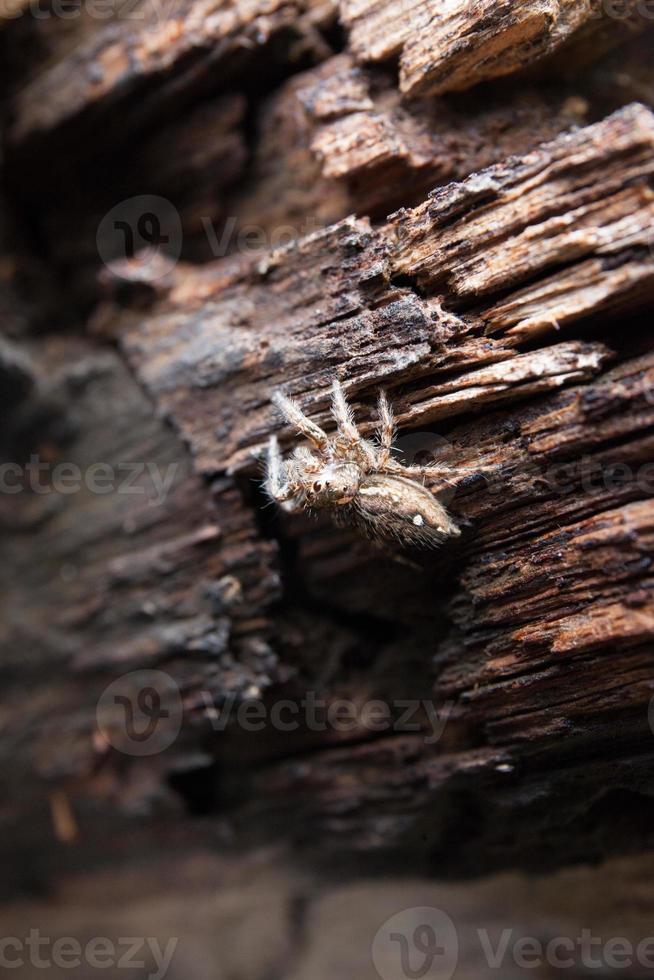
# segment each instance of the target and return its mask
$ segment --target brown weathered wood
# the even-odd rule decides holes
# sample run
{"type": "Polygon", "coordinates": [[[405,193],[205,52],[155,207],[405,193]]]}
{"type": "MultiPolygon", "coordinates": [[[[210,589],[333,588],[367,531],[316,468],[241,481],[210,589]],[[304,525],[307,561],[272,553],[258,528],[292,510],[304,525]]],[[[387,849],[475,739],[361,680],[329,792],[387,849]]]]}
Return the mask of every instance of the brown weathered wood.
{"type": "Polygon", "coordinates": [[[186,3],[179,0],[165,6],[142,0],[129,6],[129,16],[119,14],[111,20],[91,14],[74,19],[72,30],[58,17],[43,18],[34,25],[40,45],[27,56],[33,58],[26,84],[16,94],[13,107],[14,121],[9,138],[17,142],[60,125],[109,101],[124,100],[128,93],[134,100],[126,103],[130,112],[122,117],[123,128],[127,125],[129,116],[142,120],[187,89],[203,91],[208,73],[231,70],[245,54],[246,64],[254,64],[250,55],[287,31],[294,35],[297,48],[314,45],[325,50],[317,29],[334,19],[331,3],[277,0],[256,0],[235,4],[217,4],[210,10],[203,2],[186,3]],[[149,98],[136,97],[144,92],[144,83],[164,76],[164,84],[149,98]]]}
{"type": "MultiPolygon", "coordinates": [[[[109,298],[93,320],[94,332],[116,337],[141,382],[190,447],[196,466],[208,479],[243,473],[243,488],[260,472],[257,457],[279,422],[268,400],[276,385],[295,395],[315,420],[327,426],[330,377],[341,376],[366,433],[374,426],[374,398],[382,384],[395,402],[401,436],[446,422],[442,459],[469,467],[482,460],[487,473],[461,480],[448,494],[449,508],[464,528],[463,538],[413,570],[379,559],[369,546],[328,525],[287,518],[279,525],[289,583],[299,578],[312,601],[334,613],[400,624],[406,635],[369,645],[357,625],[334,629],[329,614],[307,619],[301,598],[287,584],[289,608],[273,617],[283,675],[286,656],[303,660],[302,680],[291,671],[285,693],[298,699],[317,685],[325,697],[400,699],[426,689],[449,718],[442,740],[431,746],[420,734],[371,735],[362,722],[347,734],[301,730],[292,738],[267,727],[264,739],[233,727],[212,746],[228,778],[236,823],[246,839],[280,812],[291,838],[310,834],[317,851],[387,851],[394,848],[450,871],[515,863],[538,866],[558,852],[564,861],[588,857],[591,845],[583,834],[568,838],[564,829],[575,814],[588,812],[619,759],[622,785],[638,794],[650,754],[647,712],[654,621],[651,614],[651,394],[654,372],[650,344],[639,351],[637,325],[625,333],[622,322],[650,301],[652,258],[646,247],[651,218],[652,115],[635,106],[435,193],[422,206],[396,214],[383,228],[352,218],[269,254],[245,256],[198,269],[180,266],[152,290],[150,307],[119,310],[109,298]],[[495,329],[499,309],[517,308],[523,297],[554,289],[562,266],[556,314],[507,332],[495,329]],[[461,836],[455,816],[457,795],[495,800],[486,826],[461,836]],[[326,651],[353,643],[375,667],[347,676],[336,653],[314,662],[303,650],[307,642],[326,651]],[[551,803],[541,814],[523,802],[544,785],[551,803]],[[595,268],[603,299],[587,302],[587,269],[595,268]],[[270,763],[241,783],[240,758],[270,763]],[[507,813],[515,823],[512,842],[504,841],[507,813]],[[534,836],[546,831],[550,844],[534,848],[534,836]],[[385,833],[374,830],[381,809],[385,833]],[[574,329],[593,325],[583,339],[574,329]],[[302,765],[285,757],[304,753],[302,765]]],[[[209,733],[202,700],[192,700],[194,724],[209,733]]]]}
{"type": "Polygon", "coordinates": [[[520,0],[460,0],[436,7],[427,0],[414,0],[409,4],[398,4],[392,0],[342,0],[341,8],[353,51],[362,61],[381,61],[399,56],[401,90],[408,95],[436,94],[466,89],[483,80],[514,73],[566,45],[568,57],[576,57],[570,42],[585,46],[592,37],[595,56],[602,50],[595,35],[601,35],[607,44],[619,43],[630,30],[639,30],[646,26],[634,3],[620,7],[616,14],[589,0],[539,0],[535,2],[520,0]]]}
{"type": "Polygon", "coordinates": [[[41,849],[46,860],[56,830],[42,796],[84,785],[109,813],[116,788],[109,775],[119,758],[97,736],[95,713],[98,697],[110,679],[138,668],[167,665],[189,689],[226,691],[270,684],[277,675],[277,658],[270,645],[270,608],[280,593],[274,543],[259,538],[253,514],[232,485],[220,480],[209,490],[195,474],[176,437],[152,413],[150,404],[116,355],[81,340],[30,344],[31,363],[35,366],[32,394],[16,407],[3,439],[3,456],[27,465],[33,453],[49,468],[38,477],[39,491],[31,491],[32,477],[24,470],[24,492],[0,494],[0,520],[3,540],[0,633],[5,704],[0,764],[10,792],[2,807],[1,821],[13,843],[7,850],[5,889],[21,883],[32,857],[38,866],[41,849]],[[82,492],[57,492],[54,466],[76,466],[84,481],[82,492]],[[96,465],[113,467],[108,493],[90,491],[86,477],[96,465]],[[157,489],[146,464],[169,481],[166,492],[157,489]],[[41,541],[38,558],[25,545],[33,535],[41,541]]]}
{"type": "Polygon", "coordinates": [[[511,161],[435,193],[421,208],[395,219],[397,246],[393,270],[415,276],[422,288],[446,288],[458,299],[469,302],[515,286],[555,266],[571,264],[590,255],[602,256],[607,266],[621,266],[626,281],[649,273],[652,257],[649,247],[653,200],[647,177],[651,174],[654,122],[651,112],[635,104],[603,121],[544,146],[519,161],[511,161]]]}
{"type": "Polygon", "coordinates": [[[605,45],[646,26],[644,17],[596,20],[588,3],[451,4],[447,18],[417,3],[399,20],[392,4],[341,4],[342,37],[333,4],[175,5],[158,24],[17,22],[1,32],[13,98],[5,104],[8,185],[27,240],[2,242],[0,267],[7,338],[0,345],[4,460],[153,465],[177,468],[166,500],[153,506],[145,494],[2,494],[2,766],[8,786],[0,804],[5,890],[55,884],[71,872],[95,882],[109,864],[127,876],[148,861],[183,869],[192,855],[241,848],[244,868],[261,843],[352,869],[362,855],[381,857],[385,866],[460,877],[500,869],[540,870],[651,847],[651,733],[654,362],[648,315],[654,293],[653,217],[654,127],[648,36],[600,61],[605,45]],[[340,377],[364,433],[374,431],[378,390],[385,387],[396,409],[400,449],[476,470],[446,486],[430,483],[462,527],[462,536],[433,554],[383,555],[353,533],[268,507],[260,485],[262,453],[272,432],[288,450],[297,440],[270,405],[276,387],[294,395],[311,418],[330,428],[329,386],[340,377]],[[95,707],[107,683],[126,672],[165,669],[184,699],[184,725],[170,748],[150,759],[121,753],[98,731],[95,707]],[[94,240],[100,218],[127,196],[148,192],[170,197],[183,221],[185,259],[159,277],[163,265],[128,258],[104,268],[94,240]],[[363,712],[351,727],[248,730],[237,718],[218,728],[230,705],[299,703],[313,693],[326,702],[382,700],[397,718],[406,699],[420,700],[419,730],[370,730],[363,712]],[[235,236],[214,256],[205,229],[232,219],[235,236]],[[508,80],[459,96],[439,96],[502,76],[508,80]],[[237,234],[255,225],[264,241],[245,248],[237,234]],[[428,708],[440,711],[445,727],[434,739],[428,708]]]}
{"type": "Polygon", "coordinates": [[[127,311],[123,325],[112,310],[104,314],[140,376],[190,444],[201,470],[208,473],[250,465],[278,424],[269,399],[274,387],[281,384],[323,423],[327,420],[329,379],[337,373],[353,400],[383,384],[390,390],[419,380],[419,392],[408,410],[398,403],[399,424],[425,424],[519,394],[529,394],[574,381],[601,367],[603,350],[576,342],[548,345],[561,326],[608,307],[614,313],[646,305],[654,285],[654,259],[647,246],[653,212],[648,179],[653,167],[654,117],[645,107],[633,106],[601,122],[435,193],[412,212],[399,212],[385,229],[372,230],[367,222],[350,219],[266,256],[255,256],[212,284],[210,269],[178,271],[150,318],[127,311]],[[499,310],[513,308],[550,289],[555,296],[539,320],[522,318],[503,335],[497,328],[498,310],[492,294],[522,286],[527,279],[534,280],[527,294],[503,300],[499,310]],[[531,334],[544,335],[548,346],[540,352],[524,352],[506,365],[517,343],[531,334]],[[587,267],[603,262],[609,267],[594,295],[587,292],[587,267]],[[551,268],[566,263],[560,296],[551,280],[551,268]],[[477,308],[471,313],[453,314],[448,308],[473,299],[477,308]],[[398,275],[417,279],[420,291],[394,284],[398,275]],[[446,368],[455,375],[428,385],[429,375],[446,368]],[[240,384],[245,363],[248,367],[247,385],[240,384]]]}
{"type": "Polygon", "coordinates": [[[302,234],[301,220],[325,224],[352,213],[383,219],[396,204],[420,200],[435,186],[466,175],[553,136],[577,122],[583,122],[587,103],[564,92],[546,99],[535,87],[507,98],[470,98],[464,106],[441,99],[403,100],[390,75],[356,65],[351,55],[340,55],[307,72],[291,79],[263,114],[263,124],[269,126],[255,162],[257,181],[253,186],[254,200],[246,195],[242,203],[248,217],[277,227],[287,221],[302,234]],[[272,200],[276,209],[270,215],[272,200]]]}

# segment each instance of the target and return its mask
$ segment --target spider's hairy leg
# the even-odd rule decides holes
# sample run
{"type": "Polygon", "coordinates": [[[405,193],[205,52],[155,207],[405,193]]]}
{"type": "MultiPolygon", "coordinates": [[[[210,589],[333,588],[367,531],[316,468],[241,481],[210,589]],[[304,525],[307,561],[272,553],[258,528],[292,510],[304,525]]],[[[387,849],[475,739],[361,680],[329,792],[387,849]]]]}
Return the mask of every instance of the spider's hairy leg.
{"type": "Polygon", "coordinates": [[[334,379],[332,386],[332,413],[337,425],[339,433],[344,436],[353,444],[359,442],[361,438],[355,423],[352,410],[346,400],[342,385],[338,379],[334,379]]]}
{"type": "Polygon", "coordinates": [[[455,466],[447,464],[421,465],[404,465],[389,457],[384,464],[380,471],[389,474],[412,477],[431,477],[452,484],[457,482],[463,477],[473,474],[484,474],[490,469],[479,465],[471,466],[455,466]]]}
{"type": "Polygon", "coordinates": [[[269,441],[266,459],[266,472],[264,486],[269,496],[274,500],[278,500],[283,499],[283,494],[284,484],[283,479],[284,465],[278,441],[276,436],[272,435],[269,441]]]}
{"type": "Polygon", "coordinates": [[[296,509],[292,500],[298,490],[285,480],[286,472],[286,465],[282,457],[277,438],[273,434],[269,442],[266,463],[266,473],[264,486],[270,498],[290,510],[296,509]]]}
{"type": "Polygon", "coordinates": [[[354,421],[353,412],[347,401],[341,383],[335,378],[332,384],[332,413],[337,424],[338,438],[335,446],[336,454],[346,459],[356,458],[368,470],[376,469],[377,457],[375,447],[367,440],[361,436],[354,421]]]}
{"type": "Polygon", "coordinates": [[[393,444],[395,432],[395,424],[391,406],[384,391],[380,391],[378,403],[379,427],[379,437],[380,449],[378,456],[380,466],[384,466],[391,457],[391,452],[393,444]]]}
{"type": "Polygon", "coordinates": [[[321,452],[326,452],[328,447],[328,438],[325,432],[305,415],[296,402],[279,392],[275,392],[272,397],[273,402],[286,419],[290,423],[321,452]]]}

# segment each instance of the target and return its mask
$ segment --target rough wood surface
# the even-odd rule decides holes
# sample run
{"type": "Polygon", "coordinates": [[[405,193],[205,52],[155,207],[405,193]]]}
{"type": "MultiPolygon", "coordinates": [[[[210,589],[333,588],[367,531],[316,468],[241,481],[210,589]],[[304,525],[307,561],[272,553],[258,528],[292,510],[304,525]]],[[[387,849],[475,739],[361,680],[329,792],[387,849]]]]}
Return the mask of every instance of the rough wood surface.
{"type": "Polygon", "coordinates": [[[254,64],[250,55],[287,31],[296,44],[295,56],[300,57],[303,45],[324,45],[316,28],[334,18],[330,2],[259,0],[238,3],[176,2],[162,6],[142,0],[130,6],[129,16],[121,15],[120,7],[109,21],[90,15],[74,19],[72,29],[56,16],[35,21],[40,34],[38,46],[27,63],[32,71],[15,96],[12,112],[14,119],[10,134],[12,142],[58,127],[85,111],[120,100],[129,108],[121,117],[122,129],[128,128],[188,90],[206,91],[207,76],[219,72],[238,70],[239,56],[246,55],[246,66],[254,64]],[[163,75],[167,84],[148,93],[145,83],[163,75]]]}
{"type": "Polygon", "coordinates": [[[416,3],[400,21],[390,4],[341,4],[342,36],[333,4],[176,4],[158,24],[17,22],[1,31],[13,97],[5,102],[7,188],[26,235],[0,244],[4,337],[0,349],[3,462],[26,463],[35,452],[48,463],[174,466],[173,483],[159,505],[147,493],[2,493],[2,762],[7,788],[0,801],[5,891],[47,889],[65,874],[96,876],[110,864],[123,870],[162,860],[272,844],[351,871],[363,857],[456,878],[501,869],[542,869],[651,847],[653,739],[648,717],[652,670],[654,352],[648,318],[654,292],[652,68],[647,38],[632,42],[633,57],[598,59],[605,42],[645,27],[644,18],[596,20],[589,4],[451,4],[445,18],[416,3]],[[268,508],[260,488],[261,452],[274,431],[287,449],[296,440],[270,406],[275,387],[294,395],[312,419],[329,427],[329,384],[340,377],[365,434],[374,429],[377,391],[384,386],[396,407],[400,450],[484,469],[447,487],[431,484],[463,528],[462,538],[431,555],[385,557],[348,532],[268,508]],[[151,759],[119,752],[98,731],[96,707],[106,684],[132,670],[165,669],[182,695],[184,725],[172,745],[151,759]],[[108,208],[145,189],[173,199],[184,229],[184,260],[171,268],[130,257],[103,269],[94,234],[108,208]],[[331,706],[345,697],[361,708],[376,699],[398,714],[406,700],[419,701],[418,728],[374,730],[361,712],[348,730],[300,724],[292,733],[269,721],[254,731],[233,718],[219,729],[229,705],[298,703],[312,693],[331,706]],[[264,245],[211,257],[204,226],[229,219],[263,229],[264,245]],[[514,80],[459,96],[432,97],[502,75],[514,80]],[[581,80],[572,63],[583,51],[597,60],[581,80]],[[279,245],[273,236],[289,224],[292,241],[279,245]],[[554,54],[571,62],[559,80],[554,54]],[[52,192],[70,167],[70,188],[52,192]],[[521,72],[535,60],[543,74],[521,72]]]}
{"type": "MultiPolygon", "coordinates": [[[[455,0],[439,8],[426,0],[399,5],[393,0],[341,0],[343,21],[349,29],[351,47],[362,61],[381,61],[399,56],[401,90],[408,95],[437,94],[469,88],[483,80],[514,73],[575,40],[577,44],[588,44],[588,35],[606,31],[610,23],[609,43],[619,43],[625,31],[643,29],[644,23],[638,15],[635,2],[620,8],[617,21],[601,17],[607,12],[590,0],[539,0],[535,2],[520,0],[455,0]]],[[[594,37],[592,49],[596,56],[602,49],[594,37]]],[[[568,55],[574,57],[574,50],[567,49],[568,55]]]]}
{"type": "Polygon", "coordinates": [[[482,405],[559,386],[599,370],[604,356],[603,348],[578,342],[550,344],[562,326],[608,307],[614,315],[646,304],[654,287],[654,259],[648,245],[653,208],[648,180],[653,170],[654,116],[642,106],[632,106],[594,125],[437,192],[415,210],[397,212],[386,227],[376,231],[366,221],[350,219],[270,254],[228,267],[226,279],[210,269],[178,271],[149,317],[128,311],[121,322],[111,308],[98,314],[117,334],[133,366],[188,442],[202,472],[233,471],[250,464],[278,423],[269,397],[280,384],[322,423],[327,420],[329,379],[336,372],[353,400],[383,384],[391,394],[402,385],[403,398],[397,406],[399,425],[428,424],[482,405]],[[503,364],[526,335],[544,337],[546,348],[519,354],[509,365],[503,364]],[[542,294],[553,296],[541,317],[528,314],[542,294]],[[550,272],[564,265],[562,289],[550,272]],[[587,279],[594,269],[599,283],[592,292],[587,279]],[[401,284],[399,277],[417,280],[417,289],[401,284]],[[529,280],[531,285],[519,294],[509,293],[529,280]],[[448,377],[430,382],[429,377],[448,370],[448,377]],[[499,306],[492,299],[499,291],[505,295],[499,306]],[[243,365],[248,364],[247,384],[242,384],[243,365]],[[410,384],[418,389],[413,397],[405,392],[410,384]],[[466,301],[471,310],[454,313],[466,301]]]}
{"type": "MultiPolygon", "coordinates": [[[[469,180],[435,193],[423,207],[396,219],[397,250],[393,270],[414,276],[421,288],[445,288],[465,303],[513,287],[558,265],[567,267],[589,255],[605,256],[606,265],[617,265],[629,286],[651,270],[650,234],[653,196],[647,179],[651,175],[654,128],[651,112],[635,105],[594,126],[562,138],[517,161],[471,176],[469,180]],[[629,260],[635,252],[634,266],[629,260]]],[[[587,272],[582,270],[584,285],[587,272]]]]}
{"type": "MultiPolygon", "coordinates": [[[[75,673],[93,668],[101,685],[117,666],[163,663],[182,689],[187,711],[182,741],[156,764],[157,779],[134,790],[144,763],[132,760],[133,778],[123,782],[110,755],[98,771],[87,701],[65,698],[86,751],[71,752],[64,783],[84,833],[93,799],[107,827],[115,810],[126,820],[135,794],[147,810],[161,778],[183,772],[182,795],[192,802],[198,790],[221,797],[219,832],[243,843],[271,836],[303,844],[321,857],[397,851],[423,867],[459,874],[511,865],[538,867],[647,844],[648,831],[629,820],[619,834],[601,806],[617,766],[622,790],[647,801],[651,734],[647,722],[654,620],[651,613],[653,354],[636,316],[652,298],[652,257],[645,238],[651,221],[652,114],[643,106],[633,107],[439,191],[378,229],[353,217],[272,253],[236,257],[196,269],[182,265],[154,284],[107,278],[108,297],[90,326],[98,341],[115,337],[140,382],[188,446],[212,499],[191,474],[139,550],[111,524],[96,531],[101,542],[113,528],[112,545],[103,562],[83,550],[78,561],[97,571],[63,587],[45,575],[43,614],[58,627],[51,635],[75,673]],[[483,458],[487,475],[463,479],[449,491],[448,506],[464,528],[463,539],[412,569],[376,555],[367,544],[324,524],[274,517],[256,490],[259,451],[280,424],[268,400],[276,385],[295,395],[314,420],[328,425],[328,384],[334,373],[342,378],[365,432],[373,426],[376,390],[383,384],[395,402],[401,437],[417,435],[428,444],[440,424],[442,458],[468,466],[483,458]],[[255,690],[268,706],[318,690],[328,704],[336,699],[397,701],[427,695],[448,723],[435,743],[423,712],[420,732],[371,733],[361,717],[350,731],[248,732],[235,723],[217,735],[206,709],[255,690]],[[556,267],[565,285],[553,316],[518,330],[497,330],[499,302],[507,308],[557,282],[556,267]],[[241,604],[219,615],[207,599],[226,578],[241,604]],[[585,293],[589,264],[596,269],[604,298],[588,303],[585,293]],[[254,523],[255,512],[281,547],[280,563],[254,523]],[[483,799],[484,819],[458,820],[461,808],[475,812],[483,799]],[[64,627],[74,620],[80,635],[71,648],[64,627]],[[588,827],[569,835],[570,820],[588,827]]],[[[10,609],[20,610],[35,587],[25,572],[7,591],[10,609]]],[[[42,773],[63,767],[43,754],[42,773]]],[[[56,535],[46,549],[59,562],[56,535]]],[[[128,401],[117,420],[135,417],[128,401]]],[[[166,453],[182,452],[169,434],[166,453]]],[[[97,500],[83,526],[92,528],[97,500]]]]}
{"type": "Polygon", "coordinates": [[[340,55],[307,72],[292,78],[262,115],[268,128],[255,163],[256,197],[242,201],[248,218],[266,216],[268,223],[296,222],[309,215],[322,224],[353,213],[384,219],[394,205],[418,202],[435,186],[466,175],[553,136],[583,119],[588,103],[563,92],[546,97],[535,87],[507,98],[471,98],[463,106],[441,99],[403,100],[392,78],[384,72],[358,67],[350,55],[340,55]],[[298,198],[303,185],[310,194],[309,199],[298,198]],[[268,215],[273,200],[279,209],[268,215]]]}
{"type": "MultiPolygon", "coordinates": [[[[5,854],[5,890],[22,886],[29,863],[52,859],[51,835],[58,827],[42,804],[45,787],[86,786],[88,794],[111,812],[116,791],[110,747],[97,738],[96,702],[110,678],[140,667],[167,664],[186,686],[224,694],[270,683],[277,677],[277,658],[270,646],[270,609],[280,591],[274,544],[259,537],[254,516],[232,485],[218,480],[209,491],[194,472],[174,435],[152,415],[150,404],[114,353],[71,339],[29,345],[34,372],[30,397],[22,397],[3,441],[3,453],[26,467],[34,453],[48,467],[37,479],[41,490],[30,490],[33,478],[23,468],[25,493],[4,492],[0,498],[4,561],[2,570],[0,636],[4,690],[2,768],[8,790],[0,815],[6,838],[14,841],[5,854]],[[83,474],[83,492],[58,492],[53,469],[61,462],[83,474]],[[86,479],[99,463],[104,469],[100,490],[86,479]],[[35,534],[41,542],[38,561],[24,545],[35,534]],[[165,492],[152,473],[166,480],[165,492]]],[[[147,809],[159,793],[144,787],[141,806],[147,809]]]]}

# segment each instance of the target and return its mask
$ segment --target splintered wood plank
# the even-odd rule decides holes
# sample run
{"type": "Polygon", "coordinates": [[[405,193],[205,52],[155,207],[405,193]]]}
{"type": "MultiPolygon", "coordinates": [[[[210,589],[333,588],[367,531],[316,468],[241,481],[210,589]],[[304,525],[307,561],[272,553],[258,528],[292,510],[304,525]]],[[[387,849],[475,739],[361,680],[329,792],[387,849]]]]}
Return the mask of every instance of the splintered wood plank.
{"type": "Polygon", "coordinates": [[[642,251],[640,259],[637,255],[615,268],[604,257],[577,263],[569,269],[562,270],[542,281],[538,285],[519,290],[483,313],[489,333],[506,333],[522,341],[542,334],[561,329],[578,320],[592,316],[605,317],[644,306],[654,290],[654,267],[648,254],[642,251]]]}
{"type": "Polygon", "coordinates": [[[490,101],[481,97],[461,108],[444,100],[407,101],[383,73],[355,66],[351,57],[342,54],[296,80],[286,99],[304,106],[305,128],[310,151],[320,163],[323,177],[347,184],[352,211],[385,217],[395,196],[405,202],[423,195],[437,185],[481,169],[498,160],[550,138],[583,119],[584,100],[554,99],[546,103],[536,88],[517,92],[509,99],[490,101]]]}
{"type": "Polygon", "coordinates": [[[270,248],[354,214],[379,221],[402,205],[419,202],[436,186],[467,175],[552,138],[573,126],[585,123],[589,102],[571,95],[572,89],[551,95],[532,85],[503,98],[482,93],[460,106],[445,99],[403,100],[392,76],[378,69],[358,66],[350,54],[340,54],[288,79],[261,107],[257,121],[259,133],[246,186],[236,188],[229,201],[228,219],[215,221],[218,257],[224,229],[234,228],[226,237],[228,247],[239,248],[239,230],[256,227],[270,248]]]}
{"type": "MultiPolygon", "coordinates": [[[[654,170],[654,118],[647,108],[636,104],[619,111],[595,125],[562,136],[523,157],[517,158],[434,192],[426,202],[414,210],[398,212],[392,220],[397,242],[393,263],[395,271],[415,276],[423,288],[448,290],[456,300],[469,303],[487,295],[523,285],[526,281],[548,275],[554,267],[563,266],[563,276],[570,275],[576,262],[600,255],[609,273],[624,266],[617,292],[629,278],[648,276],[654,261],[650,247],[654,194],[649,184],[654,170]]],[[[547,304],[554,321],[565,314],[570,291],[562,287],[561,304],[547,304]]],[[[580,286],[585,290],[586,270],[582,268],[580,286]]],[[[589,300],[581,294],[580,302],[582,313],[589,300]]],[[[530,288],[536,291],[543,287],[538,282],[530,288]]]]}
{"type": "MultiPolygon", "coordinates": [[[[490,339],[460,367],[460,376],[431,390],[424,377],[446,363],[445,339],[471,328],[406,290],[393,291],[387,277],[387,260],[380,241],[359,223],[346,223],[276,256],[257,284],[249,277],[204,302],[202,309],[173,307],[147,319],[117,324],[125,351],[140,376],[191,445],[199,468],[206,472],[252,468],[280,421],[269,399],[277,386],[292,394],[320,424],[333,427],[329,414],[329,389],[333,375],[341,376],[356,407],[358,392],[368,392],[372,401],[377,385],[390,387],[423,377],[420,400],[405,409],[401,401],[396,408],[400,424],[427,423],[488,405],[553,389],[593,375],[601,369],[609,353],[603,345],[573,341],[511,358],[510,346],[490,339]],[[351,279],[340,289],[337,277],[330,297],[329,275],[336,270],[334,250],[352,250],[351,279]],[[491,350],[499,363],[474,371],[474,364],[488,359],[491,350]],[[322,267],[320,299],[312,290],[315,273],[322,267]],[[247,364],[249,381],[244,387],[241,374],[247,364]],[[171,345],[171,326],[177,341],[171,345]]],[[[374,427],[369,405],[362,411],[363,431],[374,427]]]]}
{"type": "Polygon", "coordinates": [[[399,57],[401,91],[410,96],[441,93],[466,89],[484,80],[514,73],[573,42],[584,46],[590,37],[595,37],[595,56],[603,49],[596,36],[602,35],[604,44],[617,43],[630,31],[642,29],[645,25],[634,1],[618,18],[603,17],[592,0],[500,0],[455,0],[440,4],[425,0],[399,4],[391,0],[340,0],[341,16],[348,30],[351,48],[359,60],[377,62],[399,57]]]}
{"type": "MultiPolygon", "coordinates": [[[[341,378],[368,432],[374,426],[374,394],[377,387],[418,389],[409,406],[400,397],[397,408],[400,424],[414,426],[557,388],[593,376],[603,368],[609,353],[604,345],[573,340],[522,353],[515,350],[526,330],[486,335],[499,318],[492,295],[531,280],[530,291],[546,290],[554,265],[567,263],[566,309],[547,309],[536,336],[555,334],[560,325],[595,312],[598,304],[589,305],[582,267],[579,294],[574,290],[574,260],[606,255],[602,305],[614,315],[635,305],[616,269],[654,268],[654,256],[645,248],[651,221],[651,192],[646,183],[654,168],[654,118],[646,108],[634,105],[604,120],[437,192],[415,210],[399,212],[383,229],[372,229],[367,221],[349,219],[270,253],[192,271],[180,266],[160,287],[161,295],[146,318],[127,311],[117,320],[110,306],[98,315],[115,329],[135,370],[191,446],[201,472],[253,469],[268,437],[280,424],[269,400],[275,387],[284,387],[318,423],[329,426],[329,385],[334,374],[341,378]],[[397,274],[418,279],[421,293],[393,283],[397,274]],[[473,312],[457,315],[449,310],[475,300],[473,312]]],[[[650,298],[651,277],[640,276],[640,304],[650,298]]]]}
{"type": "MultiPolygon", "coordinates": [[[[554,743],[579,785],[562,811],[580,808],[607,774],[576,760],[575,749],[601,727],[604,739],[619,710],[644,739],[652,660],[652,499],[653,354],[621,356],[624,313],[644,308],[653,296],[645,234],[650,222],[653,117],[643,106],[634,106],[436,192],[415,209],[401,212],[380,228],[353,217],[261,256],[243,256],[195,270],[182,266],[151,287],[151,308],[118,310],[110,294],[94,328],[115,335],[140,380],[189,445],[198,469],[209,476],[228,470],[256,480],[267,437],[278,431],[285,447],[296,441],[269,404],[276,387],[294,395],[312,419],[330,429],[329,384],[340,377],[365,434],[374,430],[376,390],[383,385],[394,403],[400,436],[430,447],[434,423],[449,421],[436,456],[453,467],[484,469],[445,488],[431,482],[463,529],[462,538],[413,570],[383,562],[353,536],[300,518],[275,518],[297,576],[317,606],[402,627],[402,638],[384,645],[388,672],[340,686],[355,700],[413,690],[428,667],[434,676],[433,705],[449,717],[442,738],[432,745],[423,735],[388,733],[372,738],[362,724],[350,735],[297,736],[311,751],[294,770],[271,735],[268,751],[280,760],[253,778],[256,801],[238,817],[260,823],[283,799],[303,799],[303,825],[359,851],[411,846],[406,839],[454,786],[491,786],[541,752],[551,793],[561,789],[547,754],[554,743]],[[574,325],[596,326],[592,335],[574,336],[574,325]],[[386,829],[375,835],[375,816],[382,807],[386,829]],[[434,621],[447,600],[447,619],[434,621]],[[540,310],[537,296],[552,297],[540,310]]],[[[327,124],[339,115],[333,91],[304,90],[327,124]]],[[[356,115],[368,98],[356,75],[345,84],[346,101],[356,115]]],[[[227,766],[233,752],[258,752],[235,732],[219,755],[227,766]]],[[[293,620],[289,636],[313,636],[317,626],[293,620]]],[[[625,779],[636,786],[642,771],[625,757],[625,779]]],[[[484,832],[499,847],[504,823],[499,819],[484,832]]],[[[463,856],[456,846],[447,861],[460,868],[463,856]]],[[[510,813],[520,805],[507,796],[510,813]]]]}

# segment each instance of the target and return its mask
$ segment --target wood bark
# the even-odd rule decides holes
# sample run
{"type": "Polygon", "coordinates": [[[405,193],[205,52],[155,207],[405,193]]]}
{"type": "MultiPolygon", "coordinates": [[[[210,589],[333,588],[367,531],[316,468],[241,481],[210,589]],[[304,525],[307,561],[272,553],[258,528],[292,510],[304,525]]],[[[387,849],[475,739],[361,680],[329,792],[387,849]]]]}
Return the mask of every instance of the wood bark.
{"type": "Polygon", "coordinates": [[[0,244],[5,336],[0,347],[5,461],[25,468],[31,457],[78,466],[140,467],[135,493],[1,493],[3,737],[0,747],[8,787],[0,811],[5,890],[47,887],[65,873],[94,874],[180,849],[182,856],[271,844],[350,868],[365,855],[384,866],[459,877],[501,870],[539,870],[651,848],[653,736],[647,715],[652,689],[654,493],[654,351],[648,326],[654,290],[654,132],[651,31],[634,4],[618,25],[586,3],[454,3],[446,17],[417,2],[398,19],[395,4],[341,3],[174,4],[155,24],[13,20],[1,28],[12,92],[5,105],[5,176],[12,220],[0,244]],[[288,450],[298,437],[282,425],[269,399],[280,388],[329,429],[329,386],[340,378],[365,434],[375,430],[377,392],[383,387],[394,404],[403,453],[433,452],[463,473],[448,489],[433,483],[464,532],[433,555],[383,556],[348,531],[268,509],[260,485],[262,453],[273,432],[288,450]],[[185,723],[171,747],[154,757],[127,757],[98,736],[96,708],[105,686],[124,673],[165,669],[182,693],[185,723]],[[132,255],[102,266],[95,239],[99,220],[113,205],[144,190],[173,200],[185,235],[183,260],[168,271],[132,255]],[[374,731],[360,711],[353,726],[247,731],[235,720],[218,731],[219,714],[246,701],[302,703],[311,694],[325,702],[422,703],[413,729],[374,731]],[[266,247],[243,248],[231,238],[219,256],[205,230],[233,218],[237,235],[256,222],[266,247]],[[173,474],[165,500],[153,503],[152,471],[173,474]],[[426,704],[444,721],[438,739],[426,704]],[[53,193],[65,170],[76,178],[53,193]]]}

